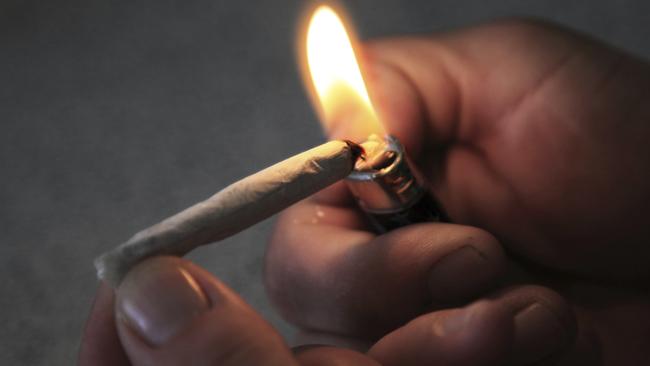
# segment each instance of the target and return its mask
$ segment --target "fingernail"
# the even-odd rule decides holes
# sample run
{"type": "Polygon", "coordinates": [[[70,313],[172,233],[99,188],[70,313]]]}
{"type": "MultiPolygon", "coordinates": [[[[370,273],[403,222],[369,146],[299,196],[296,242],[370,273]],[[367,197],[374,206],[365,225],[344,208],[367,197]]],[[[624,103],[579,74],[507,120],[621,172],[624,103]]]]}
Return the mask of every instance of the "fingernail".
{"type": "Polygon", "coordinates": [[[533,303],[517,313],[514,318],[515,326],[515,338],[513,348],[511,364],[526,364],[541,360],[560,350],[567,342],[568,332],[562,324],[556,314],[547,306],[541,303],[533,303]]]}
{"type": "Polygon", "coordinates": [[[460,333],[469,326],[474,318],[476,308],[483,306],[480,302],[467,307],[448,311],[440,321],[441,322],[436,323],[434,330],[436,334],[441,337],[447,337],[454,334],[460,333]]]}
{"type": "Polygon", "coordinates": [[[142,263],[131,270],[117,290],[116,310],[119,318],[123,319],[127,325],[151,345],[156,346],[163,344],[187,327],[194,318],[206,311],[209,307],[208,300],[196,280],[173,259],[161,258],[155,258],[142,263]]]}
{"type": "Polygon", "coordinates": [[[433,301],[437,303],[452,303],[464,300],[478,293],[486,290],[485,286],[495,277],[496,271],[486,258],[485,255],[472,246],[467,245],[460,248],[450,253],[443,257],[434,264],[429,275],[429,288],[433,301]]]}

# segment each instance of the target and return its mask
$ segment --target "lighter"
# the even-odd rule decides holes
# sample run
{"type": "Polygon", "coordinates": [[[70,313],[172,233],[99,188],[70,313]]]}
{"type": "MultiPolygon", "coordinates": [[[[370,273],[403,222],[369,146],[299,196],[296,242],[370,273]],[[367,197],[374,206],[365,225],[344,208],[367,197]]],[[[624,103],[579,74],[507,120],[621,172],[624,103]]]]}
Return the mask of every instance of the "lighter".
{"type": "Polygon", "coordinates": [[[385,232],[403,226],[419,222],[436,221],[448,221],[441,207],[425,188],[411,168],[404,148],[396,138],[390,135],[383,137],[372,135],[362,145],[365,150],[365,160],[358,160],[354,170],[348,177],[346,182],[362,210],[366,212],[373,224],[379,232],[385,232]]]}

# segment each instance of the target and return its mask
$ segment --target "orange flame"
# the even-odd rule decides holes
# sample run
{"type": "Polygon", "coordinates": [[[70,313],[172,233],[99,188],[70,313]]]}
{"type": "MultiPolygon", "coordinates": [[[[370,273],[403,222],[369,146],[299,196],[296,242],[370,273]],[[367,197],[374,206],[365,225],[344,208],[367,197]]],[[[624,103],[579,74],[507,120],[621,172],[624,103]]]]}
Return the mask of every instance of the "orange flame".
{"type": "Polygon", "coordinates": [[[338,138],[346,138],[359,142],[364,141],[370,134],[378,134],[383,135],[384,131],[370,100],[354,50],[352,41],[341,19],[331,7],[322,4],[313,12],[307,29],[306,42],[306,56],[309,78],[314,89],[315,98],[318,103],[321,121],[327,133],[338,138]]]}

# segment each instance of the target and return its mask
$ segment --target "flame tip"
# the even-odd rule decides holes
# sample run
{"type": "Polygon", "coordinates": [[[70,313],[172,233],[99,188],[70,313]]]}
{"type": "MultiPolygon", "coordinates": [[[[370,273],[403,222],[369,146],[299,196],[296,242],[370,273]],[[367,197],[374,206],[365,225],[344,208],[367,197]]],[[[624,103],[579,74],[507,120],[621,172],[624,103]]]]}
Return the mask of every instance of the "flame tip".
{"type": "Polygon", "coordinates": [[[310,78],[322,113],[321,120],[326,125],[326,129],[331,131],[333,126],[342,123],[351,123],[352,129],[369,129],[380,134],[383,131],[369,97],[354,48],[354,37],[351,37],[342,19],[333,8],[325,4],[321,4],[315,8],[310,19],[306,35],[306,59],[310,78]]]}

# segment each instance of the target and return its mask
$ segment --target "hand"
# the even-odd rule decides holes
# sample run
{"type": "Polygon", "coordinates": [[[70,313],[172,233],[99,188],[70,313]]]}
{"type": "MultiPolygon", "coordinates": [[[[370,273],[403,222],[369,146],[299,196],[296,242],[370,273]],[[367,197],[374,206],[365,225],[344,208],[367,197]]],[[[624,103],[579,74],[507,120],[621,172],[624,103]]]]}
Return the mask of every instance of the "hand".
{"type": "Polygon", "coordinates": [[[84,333],[79,360],[79,366],[206,365],[239,366],[250,365],[277,365],[281,366],[304,365],[318,366],[323,365],[378,366],[376,362],[361,353],[330,347],[315,347],[290,350],[276,331],[226,286],[204,270],[186,260],[172,257],[157,257],[143,262],[130,271],[115,293],[105,285],[101,285],[84,333]]]}
{"type": "MultiPolygon", "coordinates": [[[[646,206],[650,201],[650,64],[578,34],[546,24],[511,20],[436,36],[399,38],[370,42],[363,51],[370,73],[369,90],[390,132],[400,139],[455,224],[432,223],[409,226],[380,236],[374,234],[342,184],[291,207],[279,220],[267,256],[266,278],[270,295],[284,317],[305,330],[305,337],[318,341],[318,333],[332,334],[369,341],[369,355],[385,365],[437,364],[444,365],[532,364],[556,362],[573,365],[630,365],[650,363],[650,245],[650,212],[646,206]]],[[[337,137],[345,137],[345,126],[336,126],[337,137]]]]}
{"type": "MultiPolygon", "coordinates": [[[[373,43],[366,50],[373,73],[371,90],[389,124],[391,130],[405,145],[456,223],[476,225],[494,232],[500,242],[486,232],[469,226],[436,223],[416,225],[379,236],[372,234],[341,184],[291,208],[281,219],[269,252],[267,269],[270,292],[286,317],[315,334],[318,330],[375,342],[368,354],[385,365],[432,364],[526,364],[555,361],[571,364],[647,364],[648,276],[644,203],[648,201],[648,124],[648,108],[642,104],[650,82],[647,64],[576,35],[544,26],[509,21],[433,38],[398,39],[373,43]],[[531,285],[505,286],[515,283],[544,283],[546,287],[531,285]]],[[[147,260],[132,271],[114,296],[112,290],[101,287],[83,338],[80,365],[207,364],[240,365],[248,364],[373,365],[376,361],[359,353],[328,347],[303,348],[292,354],[274,330],[219,281],[185,260],[165,257],[147,260]]]]}

